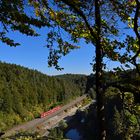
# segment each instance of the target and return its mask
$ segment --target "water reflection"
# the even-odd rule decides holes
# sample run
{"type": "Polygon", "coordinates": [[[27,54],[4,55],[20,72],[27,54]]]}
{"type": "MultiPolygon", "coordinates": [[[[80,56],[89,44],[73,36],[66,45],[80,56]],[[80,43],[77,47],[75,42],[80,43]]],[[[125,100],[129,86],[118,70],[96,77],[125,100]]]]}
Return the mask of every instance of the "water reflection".
{"type": "Polygon", "coordinates": [[[77,129],[71,129],[66,133],[66,137],[69,139],[74,140],[80,140],[81,138],[81,137],[77,129]]]}

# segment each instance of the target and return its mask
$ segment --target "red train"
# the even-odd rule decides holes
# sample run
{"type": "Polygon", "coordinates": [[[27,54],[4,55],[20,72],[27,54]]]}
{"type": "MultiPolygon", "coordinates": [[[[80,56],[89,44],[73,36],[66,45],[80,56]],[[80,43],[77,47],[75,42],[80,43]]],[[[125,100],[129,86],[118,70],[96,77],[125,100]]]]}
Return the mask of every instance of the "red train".
{"type": "Polygon", "coordinates": [[[40,117],[42,118],[47,116],[59,110],[60,110],[61,106],[58,106],[46,112],[41,113],[40,117]]]}

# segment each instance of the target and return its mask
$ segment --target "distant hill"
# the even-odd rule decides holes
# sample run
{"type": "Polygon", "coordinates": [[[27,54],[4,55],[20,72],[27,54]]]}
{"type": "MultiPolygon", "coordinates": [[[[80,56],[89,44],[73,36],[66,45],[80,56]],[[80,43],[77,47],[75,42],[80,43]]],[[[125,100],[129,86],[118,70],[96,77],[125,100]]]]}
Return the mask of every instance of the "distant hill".
{"type": "Polygon", "coordinates": [[[87,77],[86,75],[76,75],[70,74],[55,76],[49,76],[41,73],[36,70],[32,70],[18,65],[13,64],[9,64],[0,62],[0,131],[8,128],[23,122],[26,121],[30,120],[36,117],[42,112],[47,110],[59,104],[63,104],[69,101],[77,96],[84,94],[86,89],[87,77]]]}

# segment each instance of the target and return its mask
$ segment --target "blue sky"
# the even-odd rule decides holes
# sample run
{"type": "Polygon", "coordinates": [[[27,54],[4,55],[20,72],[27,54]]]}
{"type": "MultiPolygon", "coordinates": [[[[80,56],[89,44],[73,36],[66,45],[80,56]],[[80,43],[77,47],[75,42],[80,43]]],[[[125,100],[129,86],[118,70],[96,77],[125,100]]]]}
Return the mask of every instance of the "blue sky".
{"type": "MultiPolygon", "coordinates": [[[[46,40],[46,29],[43,28],[38,32],[42,35],[38,37],[30,37],[17,32],[12,32],[8,33],[8,36],[12,38],[16,41],[20,43],[21,43],[21,45],[16,47],[17,48],[8,46],[7,45],[0,42],[0,61],[10,63],[16,64],[27,67],[31,69],[35,69],[48,75],[56,75],[69,73],[80,74],[84,74],[88,75],[92,73],[92,67],[90,64],[92,61],[93,56],[95,56],[95,50],[94,46],[90,45],[88,45],[83,41],[79,44],[82,48],[71,51],[71,53],[64,57],[60,60],[60,65],[65,69],[61,71],[57,71],[56,69],[52,68],[48,68],[47,58],[49,53],[48,48],[44,47],[46,43],[45,38],[46,40]]],[[[106,60],[107,65],[109,69],[119,64],[115,62],[113,63],[110,61],[106,60]]]]}
{"type": "MultiPolygon", "coordinates": [[[[47,60],[49,51],[48,48],[44,47],[46,44],[46,35],[48,30],[46,28],[42,28],[41,30],[37,29],[38,33],[42,35],[38,37],[30,37],[22,34],[18,32],[10,32],[9,31],[8,36],[13,39],[17,42],[21,43],[21,45],[16,47],[17,48],[8,46],[7,45],[0,42],[0,61],[10,63],[17,64],[31,69],[35,69],[48,75],[56,75],[69,73],[78,74],[84,74],[88,75],[92,73],[92,66],[89,64],[92,63],[93,56],[95,56],[95,47],[89,44],[88,46],[83,40],[79,45],[82,48],[74,50],[69,54],[66,56],[61,58],[60,61],[60,66],[64,68],[64,70],[60,71],[55,70],[57,69],[52,68],[48,68],[48,65],[47,60]]],[[[107,65],[107,69],[109,70],[121,64],[118,62],[113,62],[109,60],[105,59],[105,61],[104,61],[107,65]]]]}
{"type": "MultiPolygon", "coordinates": [[[[10,32],[9,31],[8,36],[15,40],[17,42],[21,43],[21,46],[15,47],[17,48],[8,46],[7,45],[0,42],[0,61],[10,63],[12,63],[27,67],[31,69],[35,69],[46,74],[51,75],[55,75],[67,73],[82,74],[88,74],[92,73],[92,67],[90,64],[92,61],[94,55],[95,57],[95,50],[94,46],[90,45],[88,45],[82,41],[79,45],[82,48],[73,51],[69,54],[66,56],[61,58],[60,62],[60,66],[64,68],[64,70],[60,71],[58,71],[53,68],[48,68],[48,65],[47,60],[49,51],[45,46],[47,42],[45,41],[46,39],[46,35],[48,30],[45,28],[41,28],[43,29],[38,30],[41,35],[42,36],[36,37],[30,37],[22,34],[18,32],[10,32]]],[[[109,70],[121,64],[118,62],[113,62],[109,60],[105,59],[105,61],[104,61],[107,65],[107,69],[109,70]]],[[[126,25],[125,25],[120,22],[119,23],[119,27],[123,29],[126,25]]],[[[131,30],[127,30],[127,34],[134,34],[131,30]]],[[[28,13],[32,14],[32,9],[29,9],[28,13]]],[[[126,29],[120,31],[123,33],[124,32],[126,32],[126,29]]],[[[123,39],[123,35],[121,37],[121,34],[119,40],[123,39]]]]}
{"type": "Polygon", "coordinates": [[[61,59],[60,62],[60,66],[61,66],[65,69],[61,71],[58,71],[53,68],[48,68],[47,60],[48,54],[48,48],[44,47],[46,43],[45,41],[46,37],[46,30],[47,29],[43,28],[38,32],[42,34],[41,35],[40,37],[30,37],[17,32],[10,32],[9,31],[8,36],[12,38],[16,41],[22,44],[20,45],[22,46],[13,47],[7,46],[7,45],[0,42],[0,61],[4,61],[4,62],[17,64],[33,69],[37,69],[37,70],[49,75],[54,75],[68,73],[88,74],[92,73],[92,67],[90,64],[92,61],[93,56],[95,55],[95,51],[93,46],[85,44],[83,41],[78,45],[82,46],[81,48],[73,51],[69,54],[61,59]]]}
{"type": "MultiPolygon", "coordinates": [[[[21,43],[21,45],[16,47],[17,48],[8,46],[7,45],[0,42],[0,61],[10,63],[17,64],[31,69],[35,69],[39,71],[48,75],[56,75],[69,73],[78,74],[84,74],[88,75],[92,73],[92,67],[90,63],[92,63],[93,56],[95,56],[95,47],[89,44],[88,46],[83,40],[79,45],[82,48],[71,51],[71,53],[66,56],[61,58],[59,62],[60,62],[60,66],[64,68],[64,70],[60,71],[58,71],[52,67],[50,68],[49,69],[47,61],[49,50],[45,46],[47,42],[45,41],[46,39],[47,29],[43,28],[37,31],[42,35],[38,37],[30,37],[22,34],[18,32],[10,32],[9,31],[8,36],[13,39],[17,42],[21,43]]],[[[105,61],[104,61],[107,65],[107,69],[109,70],[121,64],[118,62],[113,62],[109,60],[105,59],[105,61]]]]}
{"type": "MultiPolygon", "coordinates": [[[[48,48],[44,47],[46,44],[46,35],[48,30],[45,28],[41,28],[43,29],[38,30],[41,35],[42,36],[36,37],[30,37],[22,34],[18,32],[10,32],[9,31],[8,36],[15,40],[17,42],[21,43],[21,46],[15,47],[17,48],[8,46],[7,45],[0,42],[0,61],[10,63],[17,64],[31,69],[35,69],[48,75],[55,75],[67,73],[81,74],[85,74],[89,75],[92,71],[92,66],[89,64],[92,63],[93,56],[95,56],[95,50],[94,46],[90,45],[88,45],[82,41],[79,45],[82,48],[73,51],[69,54],[66,56],[61,58],[60,62],[60,66],[64,68],[64,70],[60,71],[58,71],[53,68],[48,68],[48,65],[47,60],[49,51],[48,48]]],[[[113,62],[109,60],[105,59],[105,61],[104,61],[107,65],[107,69],[109,70],[120,65],[119,62],[113,62]]],[[[128,34],[132,34],[132,31],[128,30],[127,31],[128,34]]],[[[121,23],[118,25],[122,28],[124,25],[121,23]]],[[[32,14],[32,10],[29,10],[28,13],[32,14]]],[[[120,39],[124,38],[120,35],[120,39]]]]}

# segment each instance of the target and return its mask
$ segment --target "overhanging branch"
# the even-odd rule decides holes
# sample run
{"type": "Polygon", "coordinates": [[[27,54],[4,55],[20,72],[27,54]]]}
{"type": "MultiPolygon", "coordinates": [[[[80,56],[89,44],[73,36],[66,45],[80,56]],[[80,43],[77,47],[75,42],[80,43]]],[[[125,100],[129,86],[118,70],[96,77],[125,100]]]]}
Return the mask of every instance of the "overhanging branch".
{"type": "Polygon", "coordinates": [[[86,17],[82,11],[75,6],[72,2],[72,1],[65,0],[61,0],[61,1],[70,7],[73,8],[74,11],[79,15],[80,15],[80,16],[84,21],[86,25],[89,30],[91,35],[92,35],[92,37],[96,38],[96,35],[91,27],[88,22],[86,17]]]}
{"type": "Polygon", "coordinates": [[[140,11],[140,4],[139,0],[136,0],[136,10],[134,18],[134,29],[133,29],[138,39],[138,42],[139,48],[135,55],[130,59],[132,60],[136,60],[136,59],[140,53],[140,35],[138,31],[138,19],[140,11]]]}

